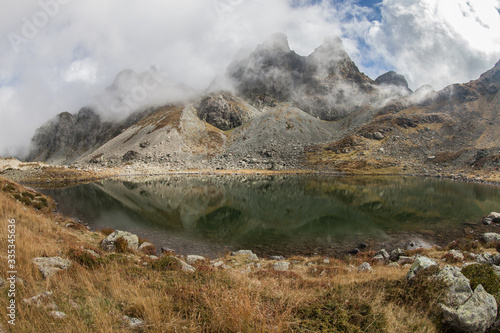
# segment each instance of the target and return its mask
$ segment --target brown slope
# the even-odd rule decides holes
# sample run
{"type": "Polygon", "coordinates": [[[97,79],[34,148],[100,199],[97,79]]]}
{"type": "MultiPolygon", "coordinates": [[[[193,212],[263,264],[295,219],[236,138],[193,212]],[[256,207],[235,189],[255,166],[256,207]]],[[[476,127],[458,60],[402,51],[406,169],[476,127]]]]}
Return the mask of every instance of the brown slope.
{"type": "Polygon", "coordinates": [[[308,149],[307,164],[312,167],[357,172],[373,172],[377,173],[398,172],[451,173],[461,170],[468,173],[478,169],[490,174],[499,171],[500,163],[500,120],[499,116],[500,106],[500,61],[494,68],[482,75],[479,79],[463,84],[452,85],[438,92],[431,92],[415,104],[414,96],[398,100],[380,110],[371,121],[352,132],[344,139],[323,145],[312,146],[308,149]]]}

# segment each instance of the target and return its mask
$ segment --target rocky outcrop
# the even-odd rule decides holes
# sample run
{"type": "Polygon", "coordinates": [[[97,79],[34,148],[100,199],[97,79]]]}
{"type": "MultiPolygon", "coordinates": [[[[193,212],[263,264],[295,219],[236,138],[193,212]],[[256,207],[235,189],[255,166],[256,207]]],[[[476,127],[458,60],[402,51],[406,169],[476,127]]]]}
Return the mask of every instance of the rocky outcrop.
{"type": "Polygon", "coordinates": [[[405,77],[393,71],[386,72],[388,73],[383,74],[376,78],[375,82],[380,85],[383,85],[399,87],[404,88],[406,91],[411,92],[407,81],[405,77]]]}
{"type": "Polygon", "coordinates": [[[373,270],[370,264],[366,262],[364,262],[358,267],[357,271],[360,272],[372,272],[373,270]]]}
{"type": "Polygon", "coordinates": [[[274,271],[278,271],[280,272],[287,271],[289,270],[291,265],[290,262],[285,261],[281,261],[273,264],[273,267],[274,271]]]}
{"type": "MultiPolygon", "coordinates": [[[[462,332],[466,333],[479,332],[485,332],[495,321],[497,314],[497,304],[494,296],[485,291],[480,283],[473,292],[469,280],[457,267],[447,265],[429,278],[443,281],[447,286],[443,303],[439,304],[443,318],[443,323],[454,332],[462,332]]],[[[418,257],[408,272],[407,277],[411,279],[421,270],[433,266],[438,266],[434,261],[426,257],[418,257]]]]}
{"type": "Polygon", "coordinates": [[[71,261],[69,260],[58,257],[39,257],[33,259],[33,262],[38,268],[44,277],[44,278],[48,278],[52,276],[58,272],[62,270],[68,270],[71,265],[71,261]]]}
{"type": "Polygon", "coordinates": [[[433,266],[437,266],[436,262],[433,260],[429,258],[425,257],[422,256],[415,259],[407,275],[407,279],[411,279],[420,271],[426,268],[433,266]]]}
{"type": "Polygon", "coordinates": [[[242,100],[226,92],[224,93],[214,93],[201,99],[196,108],[198,117],[202,120],[226,132],[247,122],[256,115],[260,113],[242,100]]]}
{"type": "Polygon", "coordinates": [[[445,305],[441,305],[444,317],[444,321],[454,330],[458,332],[471,333],[481,333],[486,331],[495,321],[497,313],[497,306],[495,298],[490,294],[485,291],[482,285],[478,285],[473,294],[465,303],[457,307],[456,309],[445,305]]]}
{"type": "Polygon", "coordinates": [[[258,261],[259,259],[257,255],[255,254],[250,250],[238,250],[240,251],[232,252],[231,255],[233,256],[241,258],[248,261],[258,261]]]}
{"type": "Polygon", "coordinates": [[[186,262],[191,265],[192,265],[198,262],[203,262],[207,259],[205,257],[197,255],[188,255],[186,258],[186,262]]]}
{"type": "Polygon", "coordinates": [[[445,305],[451,307],[457,307],[465,303],[473,294],[473,292],[470,286],[470,282],[461,272],[457,267],[447,265],[435,276],[445,282],[449,287],[446,296],[445,305]]]}
{"type": "Polygon", "coordinates": [[[76,114],[71,114],[67,112],[63,112],[37,129],[32,140],[32,146],[31,151],[27,159],[29,161],[42,161],[59,164],[66,164],[70,163],[79,157],[96,149],[114,137],[121,133],[123,129],[136,122],[141,115],[136,114],[121,122],[104,121],[92,108],[84,107],[76,114]]]}
{"type": "Polygon", "coordinates": [[[500,234],[496,233],[491,233],[485,233],[481,235],[481,241],[485,242],[483,243],[488,243],[494,241],[500,241],[500,234]]]}
{"type": "Polygon", "coordinates": [[[275,34],[256,48],[254,52],[237,57],[228,67],[226,75],[234,84],[239,95],[249,100],[255,105],[273,106],[283,102],[293,102],[301,109],[310,114],[324,120],[335,120],[343,117],[352,112],[368,99],[367,93],[371,92],[375,83],[360,71],[345,51],[341,39],[334,37],[325,39],[325,42],[307,57],[301,56],[290,49],[286,35],[282,34],[275,34]]]}

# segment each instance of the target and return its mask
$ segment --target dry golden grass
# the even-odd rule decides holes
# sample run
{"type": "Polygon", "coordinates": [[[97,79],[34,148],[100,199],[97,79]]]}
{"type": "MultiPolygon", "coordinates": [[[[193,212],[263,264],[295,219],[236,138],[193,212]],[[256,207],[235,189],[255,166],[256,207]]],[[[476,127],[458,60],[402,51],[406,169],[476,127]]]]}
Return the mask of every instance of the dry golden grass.
{"type": "MultiPolygon", "coordinates": [[[[59,256],[70,259],[70,250],[82,246],[88,249],[97,249],[104,235],[82,229],[77,230],[64,227],[69,220],[52,213],[51,206],[39,212],[13,198],[13,192],[0,191],[0,242],[1,254],[0,269],[3,279],[6,271],[7,225],[9,219],[16,219],[16,268],[24,283],[17,283],[17,312],[15,332],[120,332],[133,330],[125,326],[122,319],[124,315],[145,320],[145,332],[313,332],[319,327],[326,327],[333,332],[438,332],[426,308],[401,303],[397,296],[388,297],[388,293],[405,282],[406,269],[375,266],[373,273],[359,273],[345,261],[332,259],[327,264],[320,258],[293,257],[292,271],[274,272],[271,261],[260,261],[261,268],[254,267],[250,273],[241,273],[245,265],[229,269],[215,269],[206,264],[196,264],[196,273],[186,273],[179,270],[153,270],[150,264],[151,258],[136,252],[108,254],[94,266],[82,266],[74,260],[71,268],[45,280],[30,261],[37,256],[59,256]],[[63,320],[52,319],[48,314],[51,309],[26,304],[21,301],[45,291],[52,291],[53,295],[46,303],[53,303],[68,316],[63,320]]],[[[9,300],[3,290],[0,308],[5,309],[9,300]]],[[[13,183],[15,193],[26,190],[13,183]]],[[[6,316],[2,315],[1,324],[7,328],[6,316]]],[[[8,182],[0,179],[0,189],[8,182]]],[[[229,264],[234,257],[226,257],[225,262],[229,264]]],[[[361,260],[354,258],[352,263],[359,264],[361,260]]]]}

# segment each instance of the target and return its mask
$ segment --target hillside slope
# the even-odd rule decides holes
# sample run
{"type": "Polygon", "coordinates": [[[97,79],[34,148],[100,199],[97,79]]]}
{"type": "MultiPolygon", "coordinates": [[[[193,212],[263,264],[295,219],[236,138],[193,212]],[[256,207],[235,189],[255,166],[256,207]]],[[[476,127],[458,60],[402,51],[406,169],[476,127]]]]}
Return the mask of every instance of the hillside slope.
{"type": "Polygon", "coordinates": [[[399,100],[381,109],[370,122],[347,134],[347,138],[320,146],[310,147],[308,154],[308,162],[311,167],[320,168],[350,170],[369,170],[389,168],[396,172],[420,170],[431,173],[451,173],[462,170],[471,170],[498,171],[500,166],[500,121],[499,117],[500,107],[500,61],[494,67],[479,78],[468,83],[451,85],[438,92],[427,89],[426,93],[417,91],[413,95],[399,100]]]}

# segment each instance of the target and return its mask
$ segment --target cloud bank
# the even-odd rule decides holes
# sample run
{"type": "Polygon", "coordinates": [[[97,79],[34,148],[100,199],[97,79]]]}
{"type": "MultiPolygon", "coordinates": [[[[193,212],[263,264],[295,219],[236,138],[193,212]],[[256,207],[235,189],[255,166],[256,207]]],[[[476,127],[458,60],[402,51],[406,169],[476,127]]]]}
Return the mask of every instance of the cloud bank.
{"type": "MultiPolygon", "coordinates": [[[[467,81],[476,78],[500,59],[500,0],[461,0],[450,2],[434,0],[396,0],[370,1],[238,0],[133,1],[129,0],[88,1],[60,0],[19,1],[7,0],[0,3],[0,124],[4,127],[0,134],[0,155],[23,155],[35,129],[48,119],[63,111],[76,112],[81,107],[95,101],[124,69],[131,69],[137,73],[147,72],[153,65],[170,87],[182,82],[195,89],[205,89],[216,75],[222,74],[233,57],[242,49],[252,49],[272,33],[283,32],[288,35],[291,48],[301,55],[310,54],[327,36],[338,35],[343,39],[348,53],[363,71],[373,78],[391,69],[405,75],[413,89],[428,83],[439,89],[450,83],[467,81]]],[[[143,91],[137,87],[135,98],[140,102],[143,91]]],[[[146,92],[159,100],[163,92],[146,92]]]]}

